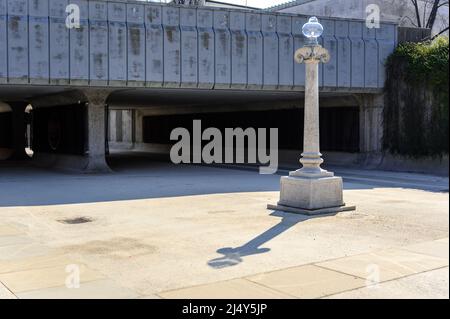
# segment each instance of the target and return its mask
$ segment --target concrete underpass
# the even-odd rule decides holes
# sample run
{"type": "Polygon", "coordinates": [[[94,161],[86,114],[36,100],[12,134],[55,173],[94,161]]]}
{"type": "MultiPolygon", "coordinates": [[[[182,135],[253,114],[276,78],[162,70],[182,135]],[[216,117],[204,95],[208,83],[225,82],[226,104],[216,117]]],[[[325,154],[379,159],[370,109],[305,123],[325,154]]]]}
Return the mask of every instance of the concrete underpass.
{"type": "MultiPolygon", "coordinates": [[[[120,105],[122,100],[118,99],[118,104],[110,106],[108,122],[108,142],[110,152],[127,151],[148,152],[168,154],[170,148],[175,142],[170,140],[171,131],[179,127],[188,129],[192,134],[193,120],[201,120],[202,130],[212,127],[217,128],[224,134],[225,128],[253,128],[278,129],[278,145],[281,164],[295,165],[298,161],[303,145],[303,100],[302,93],[293,94],[259,93],[244,95],[240,92],[228,93],[210,94],[194,98],[192,104],[188,104],[182,95],[178,98],[172,97],[170,106],[156,100],[154,106],[131,105],[120,105]]],[[[368,109],[362,103],[367,96],[324,94],[321,103],[321,143],[325,157],[330,164],[363,165],[369,156],[381,152],[381,129],[377,124],[381,115],[381,107],[368,109]]]]}
{"type": "MultiPolygon", "coordinates": [[[[30,97],[25,101],[18,100],[12,89],[8,95],[10,101],[2,103],[0,115],[2,133],[0,143],[2,160],[20,160],[24,163],[47,167],[80,171],[109,171],[108,165],[104,161],[105,154],[131,151],[143,153],[168,154],[175,141],[170,141],[170,134],[174,128],[182,127],[192,131],[193,120],[201,120],[203,130],[213,126],[224,132],[225,128],[255,128],[277,128],[280,165],[296,165],[302,149],[303,133],[303,92],[284,93],[274,92],[183,90],[177,91],[167,89],[155,90],[144,90],[140,89],[117,91],[101,89],[83,89],[66,91],[30,97]],[[95,117],[96,123],[89,122],[95,117]]],[[[371,155],[381,151],[381,128],[377,125],[381,118],[381,105],[373,107],[377,100],[371,95],[325,93],[321,99],[321,141],[323,153],[328,164],[337,165],[363,166],[369,163],[371,155]]]]}

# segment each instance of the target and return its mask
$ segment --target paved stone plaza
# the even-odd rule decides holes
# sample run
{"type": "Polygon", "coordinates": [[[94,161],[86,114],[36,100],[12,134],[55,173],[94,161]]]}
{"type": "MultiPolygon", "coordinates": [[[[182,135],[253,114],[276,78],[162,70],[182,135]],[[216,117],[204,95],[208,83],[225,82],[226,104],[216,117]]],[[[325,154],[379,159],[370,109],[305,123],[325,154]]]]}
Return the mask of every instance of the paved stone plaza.
{"type": "Polygon", "coordinates": [[[331,168],[340,176],[344,176],[346,203],[357,206],[357,211],[313,218],[269,211],[265,207],[279,199],[279,175],[264,176],[252,171],[195,166],[177,166],[136,157],[113,157],[111,163],[114,173],[102,175],[81,175],[3,164],[0,168],[0,298],[449,298],[449,211],[448,178],[413,174],[331,168]],[[80,289],[67,289],[68,265],[80,269],[80,289]]]}

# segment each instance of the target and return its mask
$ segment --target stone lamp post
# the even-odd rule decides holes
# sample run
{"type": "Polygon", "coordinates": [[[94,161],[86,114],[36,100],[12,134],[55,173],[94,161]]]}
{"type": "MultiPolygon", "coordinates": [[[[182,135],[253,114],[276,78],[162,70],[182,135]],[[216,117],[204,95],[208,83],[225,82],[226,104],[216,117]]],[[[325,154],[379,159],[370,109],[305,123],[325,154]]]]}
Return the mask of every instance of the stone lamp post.
{"type": "Polygon", "coordinates": [[[305,63],[306,67],[305,88],[304,133],[304,148],[300,162],[303,167],[287,176],[281,178],[281,197],[278,205],[269,205],[268,208],[273,210],[310,215],[327,214],[355,210],[355,207],[346,206],[343,200],[343,182],[342,178],[334,176],[334,173],[322,169],[321,165],[324,161],[320,152],[319,115],[319,63],[327,63],[330,59],[329,52],[318,43],[317,38],[323,34],[323,28],[316,17],[312,17],[303,27],[302,32],[308,40],[305,46],[297,50],[295,54],[296,63],[305,63]]]}

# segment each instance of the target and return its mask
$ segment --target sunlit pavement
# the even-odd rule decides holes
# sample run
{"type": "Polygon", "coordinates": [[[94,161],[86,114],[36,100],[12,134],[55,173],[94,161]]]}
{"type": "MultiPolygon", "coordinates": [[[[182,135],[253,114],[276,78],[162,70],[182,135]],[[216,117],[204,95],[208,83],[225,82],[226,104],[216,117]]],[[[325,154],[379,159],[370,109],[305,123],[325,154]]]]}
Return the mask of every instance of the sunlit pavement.
{"type": "Polygon", "coordinates": [[[252,171],[196,166],[181,166],[130,158],[112,160],[113,175],[86,175],[58,172],[27,167],[0,166],[0,298],[324,298],[449,298],[448,259],[449,243],[448,179],[426,175],[338,169],[345,181],[345,202],[357,206],[357,211],[330,216],[311,218],[265,210],[267,205],[278,200],[280,175],[264,176],[252,171]]]}

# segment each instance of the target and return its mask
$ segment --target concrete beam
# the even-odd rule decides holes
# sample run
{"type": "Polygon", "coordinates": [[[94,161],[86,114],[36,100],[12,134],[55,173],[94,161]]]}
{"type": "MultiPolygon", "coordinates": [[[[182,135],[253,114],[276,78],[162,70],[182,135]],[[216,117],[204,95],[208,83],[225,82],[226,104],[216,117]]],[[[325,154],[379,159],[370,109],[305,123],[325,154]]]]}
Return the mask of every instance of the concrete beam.
{"type": "Polygon", "coordinates": [[[80,104],[86,101],[86,96],[79,90],[70,90],[60,93],[56,93],[42,96],[38,96],[30,99],[30,101],[34,108],[48,107],[52,107],[65,105],[69,105],[80,104]]]}

